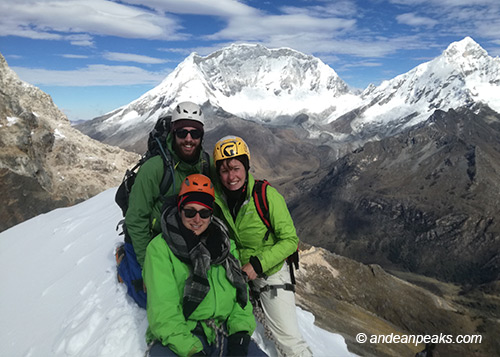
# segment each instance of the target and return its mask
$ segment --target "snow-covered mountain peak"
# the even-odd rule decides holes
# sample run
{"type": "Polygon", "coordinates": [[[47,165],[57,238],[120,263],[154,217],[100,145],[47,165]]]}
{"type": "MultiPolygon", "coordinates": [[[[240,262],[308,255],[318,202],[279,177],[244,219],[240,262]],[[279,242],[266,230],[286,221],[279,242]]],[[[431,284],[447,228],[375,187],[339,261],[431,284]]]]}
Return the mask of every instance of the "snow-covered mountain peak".
{"type": "Polygon", "coordinates": [[[443,52],[443,56],[454,60],[458,62],[461,57],[464,60],[473,61],[479,58],[488,56],[487,50],[485,50],[476,42],[470,37],[465,37],[463,40],[455,42],[449,45],[447,49],[443,52]]]}
{"type": "Polygon", "coordinates": [[[194,53],[187,57],[164,82],[165,86],[178,88],[177,96],[192,100],[196,99],[200,102],[209,101],[214,105],[220,107],[234,114],[247,118],[271,120],[281,115],[295,115],[304,111],[318,113],[331,106],[331,100],[349,92],[348,86],[340,78],[334,70],[316,58],[288,48],[269,49],[259,44],[234,44],[204,57],[194,53]],[[315,97],[319,95],[326,100],[319,107],[315,97]],[[254,105],[258,99],[259,107],[254,105]]]}
{"type": "Polygon", "coordinates": [[[446,61],[446,63],[456,70],[458,75],[463,76],[468,76],[470,75],[483,77],[483,80],[491,82],[498,81],[499,77],[500,59],[489,56],[486,50],[485,50],[470,37],[466,37],[465,39],[451,44],[436,61],[446,61]]]}
{"type": "Polygon", "coordinates": [[[316,115],[341,109],[342,105],[335,105],[335,101],[344,103],[349,101],[338,99],[347,97],[357,99],[349,90],[347,85],[332,68],[313,56],[304,54],[288,48],[269,49],[259,44],[234,44],[206,56],[201,56],[196,53],[191,54],[156,87],[133,102],[101,118],[102,129],[110,132],[128,130],[130,126],[138,122],[152,122],[165,113],[177,102],[187,100],[202,104],[207,102],[226,111],[247,119],[272,122],[289,120],[300,113],[316,115]]]}
{"type": "Polygon", "coordinates": [[[378,131],[380,135],[385,136],[384,131],[396,131],[416,124],[426,119],[437,109],[446,110],[460,107],[477,102],[483,102],[495,110],[500,112],[500,59],[489,56],[486,51],[471,38],[467,37],[462,40],[451,44],[441,55],[430,61],[422,64],[406,73],[384,82],[375,89],[371,88],[362,94],[366,104],[362,115],[357,118],[351,124],[355,132],[365,130],[368,126],[372,132],[378,131]]]}
{"type": "Polygon", "coordinates": [[[300,59],[310,61],[319,61],[316,57],[302,53],[293,49],[285,47],[277,48],[268,48],[260,44],[241,43],[239,44],[232,44],[229,46],[216,51],[206,57],[198,57],[201,61],[214,59],[232,60],[236,58],[239,62],[250,60],[272,58],[282,58],[287,57],[300,59]]]}
{"type": "Polygon", "coordinates": [[[340,79],[334,70],[316,58],[288,48],[269,49],[261,45],[247,44],[239,44],[222,49],[204,58],[198,57],[195,61],[210,82],[227,96],[233,96],[244,91],[245,87],[261,88],[267,96],[269,92],[276,97],[283,98],[307,90],[321,95],[324,91],[330,91],[332,96],[336,96],[346,93],[348,89],[347,85],[340,79]]]}

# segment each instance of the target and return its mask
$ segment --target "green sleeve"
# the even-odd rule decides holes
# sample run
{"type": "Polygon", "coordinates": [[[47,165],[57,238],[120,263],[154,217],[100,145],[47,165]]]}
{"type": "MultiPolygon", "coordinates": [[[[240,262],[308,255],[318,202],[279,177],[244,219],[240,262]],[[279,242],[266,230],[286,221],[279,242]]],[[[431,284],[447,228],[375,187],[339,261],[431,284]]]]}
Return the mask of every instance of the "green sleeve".
{"type": "Polygon", "coordinates": [[[138,172],[129,197],[129,207],[126,213],[125,220],[127,231],[131,239],[139,264],[143,266],[147,246],[151,238],[151,219],[154,207],[160,194],[160,185],[164,172],[162,159],[159,155],[146,161],[140,168],[138,172]]]}
{"type": "Polygon", "coordinates": [[[299,240],[294,224],[283,196],[273,187],[269,186],[267,188],[267,194],[269,205],[269,211],[271,223],[274,230],[275,243],[271,246],[265,248],[257,256],[262,266],[263,271],[265,272],[283,261],[297,249],[299,240]]]}
{"type": "Polygon", "coordinates": [[[175,258],[162,237],[158,236],[148,245],[144,265],[143,276],[147,289],[147,316],[151,333],[166,346],[179,356],[189,356],[203,349],[201,341],[191,333],[191,329],[182,312],[182,296],[184,277],[189,275],[189,269],[186,265],[175,258]]]}

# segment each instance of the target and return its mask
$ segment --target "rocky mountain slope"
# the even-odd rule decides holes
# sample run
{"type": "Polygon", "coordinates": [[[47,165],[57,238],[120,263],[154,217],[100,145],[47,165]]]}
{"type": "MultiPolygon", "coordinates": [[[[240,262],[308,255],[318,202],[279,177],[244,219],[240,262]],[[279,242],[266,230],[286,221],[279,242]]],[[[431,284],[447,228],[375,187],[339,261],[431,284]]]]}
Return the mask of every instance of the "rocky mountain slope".
{"type": "Polygon", "coordinates": [[[367,144],[342,158],[310,178],[303,178],[298,184],[298,190],[302,192],[290,206],[305,241],[366,263],[374,263],[462,283],[483,283],[500,279],[500,222],[498,218],[500,210],[500,114],[487,107],[478,105],[471,108],[435,112],[427,121],[395,136],[367,144]]]}
{"type": "Polygon", "coordinates": [[[0,195],[4,204],[0,208],[0,231],[39,214],[89,198],[105,189],[119,184],[126,169],[138,159],[136,155],[91,139],[72,127],[66,116],[53,104],[51,97],[39,89],[21,80],[8,66],[4,58],[0,55],[0,195]]]}
{"type": "Polygon", "coordinates": [[[500,306],[498,285],[485,286],[480,290],[481,297],[474,296],[472,302],[468,293],[459,287],[451,284],[446,284],[435,280],[407,274],[404,278],[415,283],[410,283],[384,271],[379,265],[366,265],[319,248],[312,247],[305,244],[300,251],[301,266],[297,273],[297,303],[306,310],[313,311],[318,325],[323,328],[343,335],[350,351],[361,356],[373,357],[414,356],[416,352],[424,350],[424,343],[416,344],[412,337],[427,335],[437,343],[435,351],[441,356],[496,356],[500,347],[497,337],[500,330],[500,306]],[[462,344],[446,342],[443,335],[455,338],[460,335],[481,336],[481,342],[462,344]],[[373,342],[379,336],[391,336],[406,336],[408,343],[373,342]],[[361,343],[355,339],[360,332],[367,336],[367,342],[361,343]]]}
{"type": "Polygon", "coordinates": [[[244,138],[251,151],[252,158],[251,163],[251,171],[254,176],[264,178],[272,178],[275,185],[291,181],[298,177],[302,177],[305,173],[317,170],[331,151],[328,147],[319,148],[313,143],[303,140],[305,133],[295,128],[270,126],[245,120],[220,110],[215,114],[219,119],[221,125],[205,133],[203,144],[205,148],[211,155],[216,142],[221,138],[228,135],[236,135],[244,138]]]}

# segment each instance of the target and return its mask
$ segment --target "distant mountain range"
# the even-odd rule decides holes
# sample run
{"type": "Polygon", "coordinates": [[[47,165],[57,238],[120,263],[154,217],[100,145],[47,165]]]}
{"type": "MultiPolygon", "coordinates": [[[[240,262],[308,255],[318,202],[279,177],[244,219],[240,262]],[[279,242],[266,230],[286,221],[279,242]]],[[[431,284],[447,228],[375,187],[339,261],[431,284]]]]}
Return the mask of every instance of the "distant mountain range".
{"type": "Polygon", "coordinates": [[[290,49],[268,49],[260,45],[233,45],[203,57],[192,53],[159,85],[136,100],[103,116],[77,126],[83,132],[96,139],[131,150],[141,151],[143,147],[137,147],[158,117],[167,113],[177,101],[190,100],[207,106],[211,119],[206,127],[210,130],[224,123],[216,113],[225,112],[246,120],[273,125],[287,125],[305,130],[307,136],[342,152],[372,140],[379,140],[425,120],[437,109],[446,110],[481,102],[500,112],[500,59],[491,57],[471,38],[467,37],[461,41],[453,43],[438,57],[376,87],[372,85],[361,93],[352,91],[334,70],[316,58],[290,49]]]}

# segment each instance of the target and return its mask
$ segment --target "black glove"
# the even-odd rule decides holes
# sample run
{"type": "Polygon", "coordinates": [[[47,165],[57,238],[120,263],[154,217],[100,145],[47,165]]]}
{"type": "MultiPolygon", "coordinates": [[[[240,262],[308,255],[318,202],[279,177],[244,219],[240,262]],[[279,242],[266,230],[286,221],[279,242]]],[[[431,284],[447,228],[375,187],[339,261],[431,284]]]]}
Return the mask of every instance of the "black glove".
{"type": "Polygon", "coordinates": [[[251,256],[249,261],[257,275],[257,276],[261,277],[263,273],[263,271],[262,266],[260,261],[257,257],[253,256],[251,256]]]}
{"type": "Polygon", "coordinates": [[[227,356],[247,356],[248,352],[248,348],[250,341],[250,335],[246,331],[242,331],[231,335],[228,338],[228,345],[227,356]]]}

